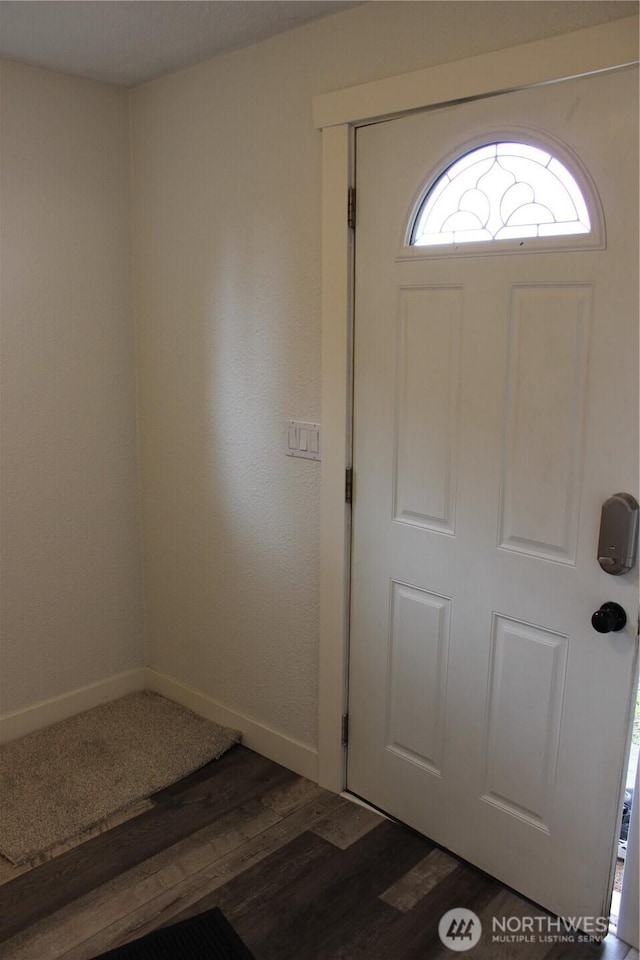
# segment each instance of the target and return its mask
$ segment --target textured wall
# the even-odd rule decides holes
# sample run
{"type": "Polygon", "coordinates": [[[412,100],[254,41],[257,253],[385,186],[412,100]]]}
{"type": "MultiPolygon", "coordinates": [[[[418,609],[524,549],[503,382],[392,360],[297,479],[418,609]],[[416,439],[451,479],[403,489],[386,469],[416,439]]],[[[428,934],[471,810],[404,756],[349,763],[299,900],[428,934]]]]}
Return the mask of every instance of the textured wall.
{"type": "Polygon", "coordinates": [[[9,713],[143,664],[134,381],[134,344],[130,299],[130,254],[128,108],[126,92],[5,61],[2,65],[2,622],[1,658],[2,710],[9,713]]]}
{"type": "Polygon", "coordinates": [[[316,419],[320,411],[320,134],[311,127],[311,97],[318,93],[574,29],[635,12],[633,3],[427,3],[379,2],[366,5],[135,89],[133,94],[134,222],[145,565],[152,666],[241,712],[309,745],[316,745],[319,464],[284,457],[282,436],[284,418],[316,419]]]}

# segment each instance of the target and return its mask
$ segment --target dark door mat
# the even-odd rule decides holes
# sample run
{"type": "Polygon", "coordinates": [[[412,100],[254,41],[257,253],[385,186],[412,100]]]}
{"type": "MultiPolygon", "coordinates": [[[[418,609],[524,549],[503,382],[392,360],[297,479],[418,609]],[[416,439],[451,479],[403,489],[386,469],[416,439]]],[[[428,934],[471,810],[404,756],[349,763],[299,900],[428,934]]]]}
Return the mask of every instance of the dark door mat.
{"type": "Polygon", "coordinates": [[[254,960],[252,955],[219,908],[217,908],[179,922],[174,925],[154,931],[141,938],[102,954],[93,960],[254,960]]]}

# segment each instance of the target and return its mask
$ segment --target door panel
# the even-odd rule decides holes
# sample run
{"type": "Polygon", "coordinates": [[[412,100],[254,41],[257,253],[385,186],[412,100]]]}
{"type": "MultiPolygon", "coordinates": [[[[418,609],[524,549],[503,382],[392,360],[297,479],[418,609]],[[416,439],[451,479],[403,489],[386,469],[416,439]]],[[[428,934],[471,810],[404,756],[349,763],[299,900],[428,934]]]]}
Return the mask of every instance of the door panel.
{"type": "Polygon", "coordinates": [[[386,748],[397,755],[411,760],[433,774],[441,775],[444,729],[444,713],[451,604],[450,600],[403,584],[392,583],[391,624],[386,748]]]}
{"type": "Polygon", "coordinates": [[[494,613],[490,657],[490,670],[487,702],[486,743],[484,753],[484,788],[482,799],[494,804],[510,815],[518,817],[549,833],[549,816],[556,778],[567,655],[568,638],[535,625],[522,623],[494,613]]]}
{"type": "Polygon", "coordinates": [[[395,465],[395,500],[394,519],[444,533],[454,533],[454,523],[461,321],[462,317],[462,288],[425,288],[399,289],[398,359],[396,408],[395,465]]]}
{"type": "Polygon", "coordinates": [[[596,558],[601,503],[618,490],[638,495],[637,362],[637,70],[627,69],[371,125],[358,131],[354,368],[354,469],[348,787],[558,914],[591,917],[607,911],[636,661],[637,570],[616,578],[602,573],[596,558]],[[559,143],[564,164],[575,155],[597,185],[606,221],[606,247],[542,251],[519,244],[495,256],[488,245],[445,256],[442,249],[398,250],[422,183],[464,144],[516,128],[520,140],[526,124],[533,144],[559,143]],[[592,630],[590,616],[607,599],[623,604],[629,619],[624,632],[601,635],[592,630]]]}
{"type": "Polygon", "coordinates": [[[592,290],[590,285],[542,285],[512,287],[509,326],[510,352],[508,362],[509,379],[505,415],[506,435],[500,515],[500,546],[534,556],[575,564],[582,474],[583,432],[586,408],[586,382],[592,290]]]}

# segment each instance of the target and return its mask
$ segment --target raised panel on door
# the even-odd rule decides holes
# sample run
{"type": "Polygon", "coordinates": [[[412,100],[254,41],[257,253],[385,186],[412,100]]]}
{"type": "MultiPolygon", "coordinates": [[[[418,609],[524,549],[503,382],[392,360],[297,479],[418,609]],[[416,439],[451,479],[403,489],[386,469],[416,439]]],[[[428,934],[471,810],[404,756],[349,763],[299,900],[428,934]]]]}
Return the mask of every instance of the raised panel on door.
{"type": "Polygon", "coordinates": [[[491,653],[487,698],[482,799],[493,804],[509,816],[518,817],[528,825],[549,833],[549,813],[552,809],[557,769],[562,711],[569,638],[542,627],[525,623],[494,613],[492,620],[491,653]]]}
{"type": "Polygon", "coordinates": [[[453,535],[455,528],[456,459],[458,435],[458,391],[463,292],[461,288],[429,287],[425,288],[399,288],[398,297],[396,410],[394,473],[394,520],[453,535]]]}
{"type": "Polygon", "coordinates": [[[402,583],[391,582],[391,612],[389,654],[389,680],[387,698],[387,749],[399,756],[418,764],[426,771],[437,776],[441,776],[444,729],[450,615],[451,600],[402,583]]]}
{"type": "Polygon", "coordinates": [[[575,565],[579,522],[584,424],[585,418],[592,288],[589,284],[541,284],[524,286],[516,285],[511,290],[509,324],[510,341],[508,389],[505,416],[505,443],[500,518],[500,547],[575,565]]]}

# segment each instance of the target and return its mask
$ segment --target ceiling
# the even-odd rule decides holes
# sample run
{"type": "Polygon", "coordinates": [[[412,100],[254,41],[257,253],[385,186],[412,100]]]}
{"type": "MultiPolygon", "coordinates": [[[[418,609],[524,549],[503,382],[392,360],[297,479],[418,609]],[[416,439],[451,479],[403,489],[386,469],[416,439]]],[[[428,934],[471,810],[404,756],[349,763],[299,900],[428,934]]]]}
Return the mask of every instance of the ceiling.
{"type": "Polygon", "coordinates": [[[0,5],[0,57],[108,83],[132,86],[210,58],[220,53],[247,46],[311,21],[360,4],[341,0],[99,0],[1,0],[0,5]]]}

